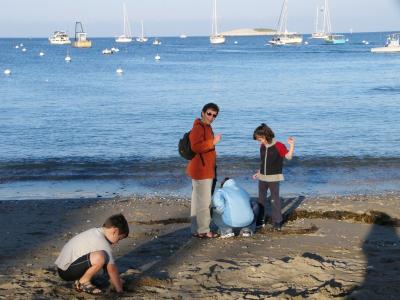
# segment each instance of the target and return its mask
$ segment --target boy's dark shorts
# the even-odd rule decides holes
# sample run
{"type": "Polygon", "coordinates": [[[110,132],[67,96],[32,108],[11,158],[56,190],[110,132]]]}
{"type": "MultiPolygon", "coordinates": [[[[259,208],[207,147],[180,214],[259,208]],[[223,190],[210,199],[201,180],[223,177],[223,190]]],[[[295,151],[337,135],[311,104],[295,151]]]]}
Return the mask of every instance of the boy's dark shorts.
{"type": "MultiPolygon", "coordinates": [[[[59,268],[58,269],[58,273],[61,278],[66,281],[74,281],[80,279],[91,266],[92,266],[90,260],[90,253],[89,253],[82,256],[73,262],[65,271],[59,268]]],[[[109,257],[107,253],[104,251],[105,257],[106,257],[106,261],[104,266],[104,270],[105,269],[109,261],[109,257]]]]}

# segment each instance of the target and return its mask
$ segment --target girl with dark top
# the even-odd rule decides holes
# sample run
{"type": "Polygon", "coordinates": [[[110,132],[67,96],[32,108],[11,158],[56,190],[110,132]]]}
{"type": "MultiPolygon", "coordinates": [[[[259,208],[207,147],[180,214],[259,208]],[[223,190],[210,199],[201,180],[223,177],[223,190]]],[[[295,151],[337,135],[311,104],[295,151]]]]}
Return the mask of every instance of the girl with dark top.
{"type": "Polygon", "coordinates": [[[259,179],[259,197],[260,211],[257,224],[259,228],[264,226],[264,215],[268,189],[270,190],[271,196],[272,215],[271,217],[273,228],[276,230],[280,230],[282,225],[282,216],[280,199],[279,194],[279,182],[284,180],[282,172],[284,158],[290,160],[293,155],[295,142],[293,138],[289,137],[287,141],[290,147],[289,151],[284,144],[275,140],[275,133],[264,123],[256,128],[253,134],[253,139],[260,142],[260,157],[261,161],[260,165],[260,169],[257,173],[253,175],[253,179],[259,179]]]}

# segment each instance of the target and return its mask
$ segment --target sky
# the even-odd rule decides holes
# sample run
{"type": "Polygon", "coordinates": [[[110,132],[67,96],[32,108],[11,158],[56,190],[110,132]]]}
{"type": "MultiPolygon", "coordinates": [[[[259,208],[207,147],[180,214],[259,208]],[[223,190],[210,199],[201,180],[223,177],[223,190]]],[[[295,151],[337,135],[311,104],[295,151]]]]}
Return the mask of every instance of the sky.
{"type": "MultiPolygon", "coordinates": [[[[73,36],[75,21],[81,21],[89,37],[113,37],[122,33],[122,3],[126,3],[129,18],[134,36],[139,34],[140,20],[144,20],[145,36],[176,36],[184,33],[190,36],[209,35],[211,28],[212,0],[60,0],[0,0],[0,37],[48,37],[54,30],[64,30],[73,36]]],[[[329,0],[332,27],[334,32],[400,31],[400,0],[329,0]]],[[[276,28],[283,0],[218,0],[219,31],[226,31],[241,28],[276,28]]],[[[303,33],[311,33],[315,26],[316,11],[317,7],[323,5],[323,0],[288,0],[288,30],[303,33]]]]}

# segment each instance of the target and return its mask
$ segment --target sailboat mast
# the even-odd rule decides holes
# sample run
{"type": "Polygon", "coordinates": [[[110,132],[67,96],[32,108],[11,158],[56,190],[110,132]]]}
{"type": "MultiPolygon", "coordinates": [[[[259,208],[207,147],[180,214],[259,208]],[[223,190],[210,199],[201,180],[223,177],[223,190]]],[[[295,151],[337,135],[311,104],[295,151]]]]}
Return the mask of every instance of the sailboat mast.
{"type": "Polygon", "coordinates": [[[286,33],[287,31],[287,0],[284,0],[281,11],[280,17],[279,17],[277,29],[278,33],[286,33]]]}
{"type": "Polygon", "coordinates": [[[124,2],[123,4],[123,30],[124,36],[127,36],[127,31],[126,16],[126,6],[124,2]]]}
{"type": "Polygon", "coordinates": [[[325,0],[325,4],[324,19],[324,32],[329,34],[333,33],[332,32],[330,17],[330,13],[328,4],[328,0],[325,0]]]}
{"type": "Polygon", "coordinates": [[[319,21],[319,7],[317,7],[316,21],[315,26],[315,30],[316,34],[318,31],[318,29],[319,25],[318,27],[319,23],[318,25],[319,21]]]}

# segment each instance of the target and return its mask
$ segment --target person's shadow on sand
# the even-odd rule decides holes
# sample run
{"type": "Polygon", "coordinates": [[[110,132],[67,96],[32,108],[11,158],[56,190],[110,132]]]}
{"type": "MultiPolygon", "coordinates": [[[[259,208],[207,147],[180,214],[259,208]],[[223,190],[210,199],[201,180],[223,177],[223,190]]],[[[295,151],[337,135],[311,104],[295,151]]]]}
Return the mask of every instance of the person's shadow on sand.
{"type": "MultiPolygon", "coordinates": [[[[365,240],[363,244],[363,251],[366,258],[366,264],[365,277],[363,283],[358,287],[348,297],[348,299],[400,299],[400,238],[396,231],[398,220],[391,222],[385,222],[385,226],[376,224],[373,224],[372,228],[365,240]]],[[[388,215],[383,214],[383,218],[391,219],[388,215]]]]}

